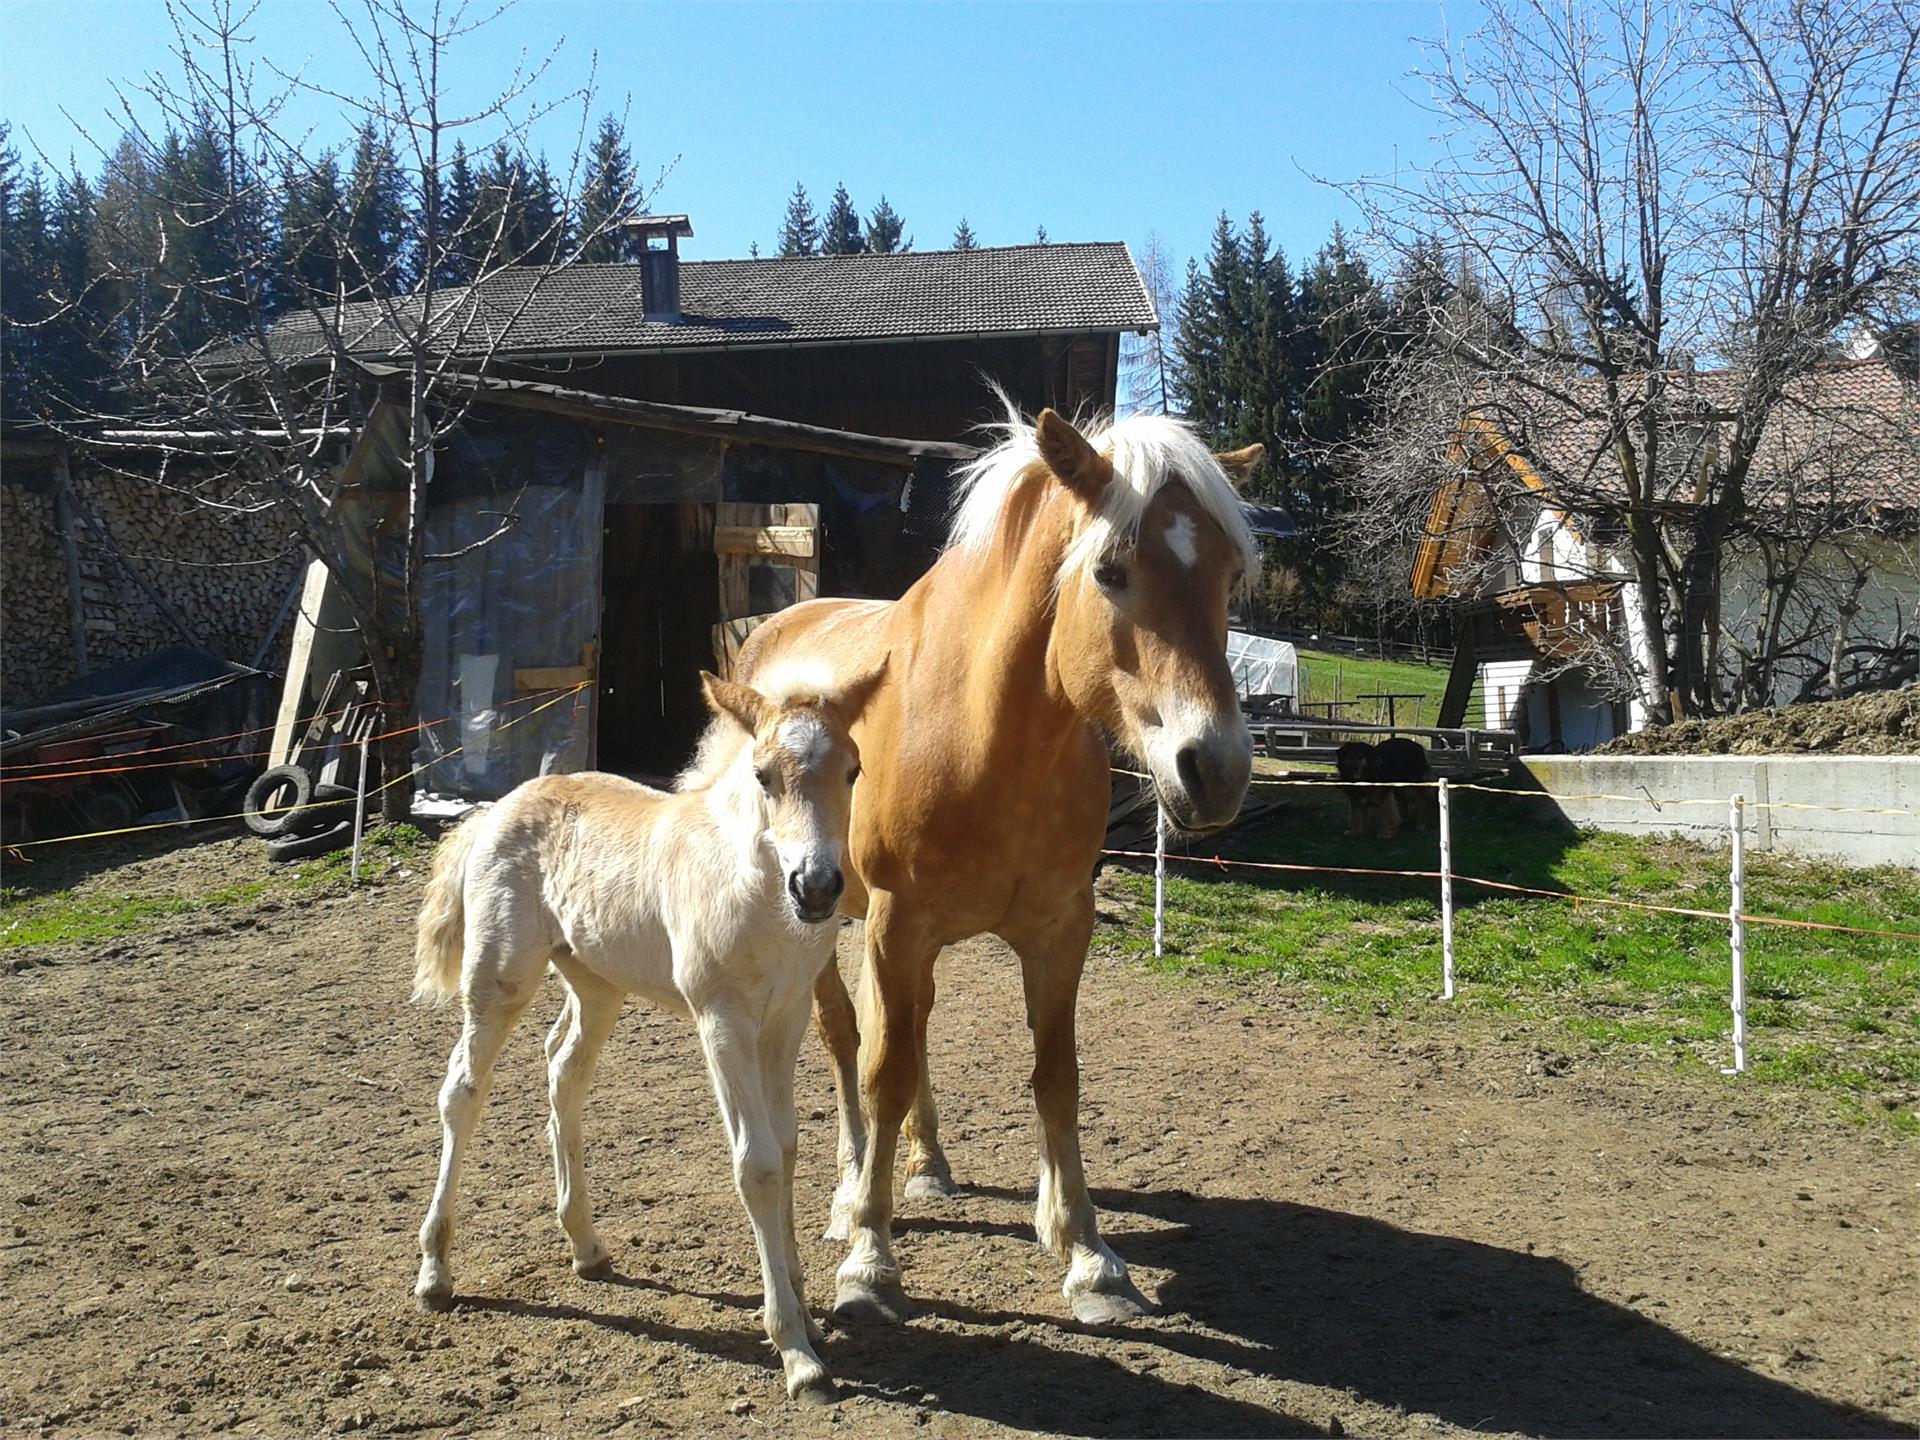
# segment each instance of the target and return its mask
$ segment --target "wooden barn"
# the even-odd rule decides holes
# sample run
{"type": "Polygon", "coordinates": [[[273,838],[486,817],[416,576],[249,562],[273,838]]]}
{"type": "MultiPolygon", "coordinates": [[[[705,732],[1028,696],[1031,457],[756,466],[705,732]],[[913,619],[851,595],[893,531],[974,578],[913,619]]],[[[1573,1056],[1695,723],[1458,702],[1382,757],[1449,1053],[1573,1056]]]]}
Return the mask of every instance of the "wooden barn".
{"type": "MultiPolygon", "coordinates": [[[[994,410],[989,381],[1027,410],[1112,407],[1121,335],[1159,323],[1124,245],[1071,244],[883,255],[681,263],[677,243],[691,233],[682,216],[641,222],[654,245],[637,264],[578,265],[544,275],[531,298],[514,288],[533,279],[510,270],[453,302],[514,318],[489,340],[489,372],[467,382],[474,403],[453,447],[435,457],[428,550],[457,556],[428,570],[425,598],[428,652],[417,700],[422,718],[450,717],[422,734],[423,789],[472,797],[497,795],[536,772],[592,767],[661,775],[684,761],[703,719],[696,672],[726,666],[757,618],[818,593],[896,597],[936,558],[949,515],[949,476],[994,410]],[[582,698],[500,731],[525,698],[585,681],[582,698]],[[505,512],[514,517],[507,533],[473,549],[505,512]]],[[[391,438],[404,378],[373,315],[353,346],[386,400],[344,466],[343,513],[393,484],[391,438]]],[[[310,574],[282,717],[281,749],[333,670],[352,661],[318,564],[310,574]]]]}

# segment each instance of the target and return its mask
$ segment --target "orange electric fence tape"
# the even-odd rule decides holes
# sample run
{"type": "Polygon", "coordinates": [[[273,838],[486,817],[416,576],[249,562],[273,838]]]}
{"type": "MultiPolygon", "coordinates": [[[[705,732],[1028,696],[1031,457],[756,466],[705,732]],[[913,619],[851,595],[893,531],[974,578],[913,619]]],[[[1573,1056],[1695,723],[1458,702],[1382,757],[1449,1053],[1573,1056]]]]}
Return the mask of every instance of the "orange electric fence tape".
{"type": "MultiPolygon", "coordinates": [[[[146,769],[264,757],[274,753],[269,751],[157,760],[145,758],[167,751],[215,744],[222,741],[270,731],[276,727],[267,727],[133,752],[141,758],[139,763],[91,766],[82,761],[40,762],[46,764],[81,764],[85,768],[42,774],[13,775],[11,770],[32,768],[0,766],[0,784],[20,783],[115,774],[146,769]]],[[[366,743],[373,743],[453,721],[458,717],[445,716],[369,736],[366,743]]],[[[556,692],[559,686],[502,701],[497,710],[520,705],[556,692]]],[[[310,718],[307,723],[344,714],[351,706],[331,712],[323,712],[310,718]]],[[[359,703],[380,706],[382,702],[370,700],[359,703]]],[[[119,757],[100,757],[104,760],[119,757]]]]}
{"type": "MultiPolygon", "coordinates": [[[[1453,873],[1453,882],[1513,893],[1572,901],[1576,905],[1588,904],[1727,922],[1732,918],[1726,910],[1706,910],[1583,895],[1524,886],[1453,873]]],[[[1435,879],[1442,878],[1442,872],[1431,870],[1388,870],[1229,860],[1218,856],[1194,856],[1169,853],[1165,858],[1172,862],[1212,866],[1225,871],[1241,869],[1435,879]]],[[[1920,932],[1874,929],[1742,913],[1738,918],[1746,923],[1889,938],[1920,940],[1920,932]]],[[[1155,860],[1154,852],[1127,850],[1103,850],[1104,856],[1155,860]]]]}
{"type": "MultiPolygon", "coordinates": [[[[245,818],[242,812],[183,820],[152,823],[16,843],[4,847],[10,853],[43,846],[164,829],[174,829],[245,818]]],[[[591,682],[583,682],[559,692],[539,706],[499,725],[492,733],[498,734],[586,689],[591,682]]],[[[368,799],[411,779],[431,766],[463,752],[465,745],[459,745],[391,781],[367,791],[368,799]]],[[[442,723],[455,717],[441,717],[390,734],[396,735],[442,723]]],[[[319,802],[313,808],[352,804],[352,799],[319,802]]],[[[525,703],[544,691],[506,703],[525,703]]]]}
{"type": "MultiPolygon", "coordinates": [[[[101,756],[99,767],[84,759],[32,762],[12,765],[0,764],[0,783],[10,783],[19,780],[45,780],[76,775],[114,773],[123,769],[148,768],[144,765],[110,765],[103,762],[118,760],[119,756],[101,756]],[[82,766],[86,768],[47,774],[19,772],[37,772],[61,765],[82,766]]],[[[177,750],[190,749],[272,731],[277,726],[265,726],[221,736],[209,737],[163,746],[151,747],[128,753],[144,758],[177,750]]],[[[139,728],[94,736],[78,737],[87,740],[102,740],[143,733],[139,728]]],[[[308,721],[331,718],[344,714],[348,706],[338,710],[315,715],[308,721]]],[[[161,765],[187,764],[194,763],[191,758],[153,763],[161,765]]],[[[208,759],[249,758],[242,756],[215,756],[208,759]]]]}

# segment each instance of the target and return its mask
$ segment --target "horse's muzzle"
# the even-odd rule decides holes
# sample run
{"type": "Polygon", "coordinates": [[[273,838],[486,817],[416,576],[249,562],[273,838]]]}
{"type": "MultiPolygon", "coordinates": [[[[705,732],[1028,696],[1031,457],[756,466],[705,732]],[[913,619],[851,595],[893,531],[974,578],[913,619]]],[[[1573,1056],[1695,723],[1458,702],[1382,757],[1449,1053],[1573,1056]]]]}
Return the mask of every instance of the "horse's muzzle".
{"type": "Polygon", "coordinates": [[[1219,740],[1202,743],[1187,743],[1174,756],[1177,786],[1162,786],[1162,802],[1172,820],[1184,831],[1208,831],[1226,826],[1238,815],[1251,779],[1251,753],[1248,745],[1219,740]]]}
{"type": "Polygon", "coordinates": [[[810,860],[787,875],[787,889],[798,918],[807,923],[821,923],[833,917],[845,885],[843,873],[838,866],[810,860]]]}

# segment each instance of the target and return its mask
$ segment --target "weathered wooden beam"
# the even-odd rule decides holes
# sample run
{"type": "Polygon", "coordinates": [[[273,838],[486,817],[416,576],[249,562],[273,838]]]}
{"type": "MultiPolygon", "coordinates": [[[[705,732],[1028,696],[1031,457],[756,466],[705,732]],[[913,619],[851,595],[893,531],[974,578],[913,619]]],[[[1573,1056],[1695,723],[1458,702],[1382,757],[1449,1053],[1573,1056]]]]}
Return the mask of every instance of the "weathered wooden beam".
{"type": "Polygon", "coordinates": [[[816,553],[814,532],[812,526],[778,525],[759,526],[719,525],[714,532],[713,549],[716,554],[733,555],[811,557],[816,553]]]}

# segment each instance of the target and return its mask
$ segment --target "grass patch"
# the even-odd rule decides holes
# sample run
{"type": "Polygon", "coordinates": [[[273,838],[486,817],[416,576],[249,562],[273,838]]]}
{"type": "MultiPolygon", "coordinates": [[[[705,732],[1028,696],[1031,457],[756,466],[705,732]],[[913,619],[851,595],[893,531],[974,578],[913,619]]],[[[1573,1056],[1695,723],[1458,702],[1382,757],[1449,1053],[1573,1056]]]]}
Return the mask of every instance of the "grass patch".
{"type": "MultiPolygon", "coordinates": [[[[303,896],[348,890],[352,854],[348,848],[287,868],[266,862],[263,851],[248,850],[244,868],[263,868],[264,874],[204,890],[149,893],[111,892],[94,883],[34,894],[16,886],[0,892],[0,949],[100,940],[137,932],[161,920],[242,906],[274,894],[295,893],[303,896]]],[[[435,843],[413,824],[402,824],[369,829],[363,841],[362,883],[376,882],[405,868],[425,866],[435,843]]]]}
{"type": "MultiPolygon", "coordinates": [[[[1727,1063],[1729,959],[1725,922],[1504,894],[1456,882],[1456,959],[1459,1010],[1523,1014],[1589,1046],[1705,1069],[1727,1063]]],[[[1440,986],[1440,920],[1436,880],[1229,872],[1172,864],[1169,870],[1166,958],[1151,957],[1151,876],[1111,871],[1102,888],[1132,913],[1100,943],[1168,972],[1260,973],[1318,998],[1333,1008],[1430,1015],[1440,986]]],[[[1920,948],[1907,941],[1749,926],[1749,1051],[1756,1080],[1850,1096],[1907,1129],[1920,1091],[1920,948]],[[1887,1096],[1901,1101],[1890,1113],[1878,1101],[1887,1096]]],[[[1590,896],[1724,911],[1729,899],[1726,851],[1684,842],[1560,830],[1519,820],[1530,801],[1468,793],[1456,799],[1456,873],[1590,896]]],[[[1768,855],[1748,856],[1747,905],[1751,913],[1871,928],[1920,931],[1920,873],[1894,868],[1856,870],[1768,855]]],[[[1298,788],[1280,822],[1219,847],[1228,858],[1393,869],[1436,869],[1435,837],[1414,832],[1388,844],[1348,837],[1338,792],[1298,788]]]]}
{"type": "MultiPolygon", "coordinates": [[[[1445,690],[1448,673],[1446,667],[1333,654],[1301,648],[1297,653],[1308,674],[1308,701],[1350,700],[1361,694],[1415,694],[1421,697],[1416,718],[1411,701],[1399,701],[1396,708],[1396,722],[1405,725],[1437,725],[1440,698],[1445,690]]],[[[1348,719],[1374,721],[1374,702],[1367,702],[1343,713],[1348,719]]],[[[1384,710],[1377,718],[1384,720],[1384,710]]]]}
{"type": "Polygon", "coordinates": [[[101,895],[59,891],[20,901],[9,899],[0,910],[0,949],[109,938],[139,930],[156,920],[245,904],[263,895],[269,887],[265,880],[238,883],[201,895],[101,895]]]}

